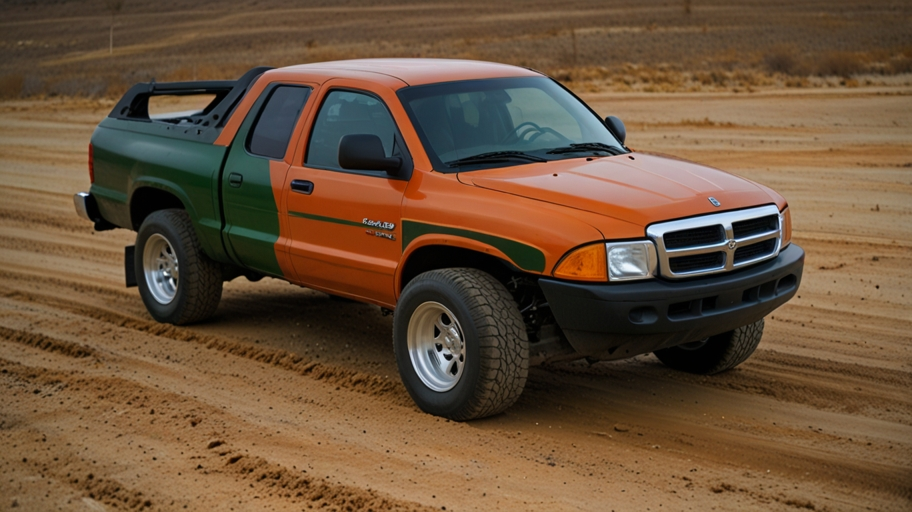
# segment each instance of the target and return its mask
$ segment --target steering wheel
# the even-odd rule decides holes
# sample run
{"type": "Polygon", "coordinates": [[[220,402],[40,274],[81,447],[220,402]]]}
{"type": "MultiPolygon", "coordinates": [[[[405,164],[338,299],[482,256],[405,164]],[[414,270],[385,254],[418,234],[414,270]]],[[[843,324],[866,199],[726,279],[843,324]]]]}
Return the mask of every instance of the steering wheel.
{"type": "Polygon", "coordinates": [[[518,125],[503,138],[498,144],[503,144],[515,137],[519,141],[531,142],[545,131],[540,126],[533,122],[524,122],[518,125]],[[528,139],[526,138],[529,134],[533,134],[528,139]]]}
{"type": "Polygon", "coordinates": [[[565,141],[569,144],[573,141],[560,133],[549,127],[541,127],[535,123],[531,122],[523,122],[512,130],[499,144],[503,144],[515,136],[518,140],[526,143],[530,143],[539,137],[546,134],[550,134],[559,140],[565,141]]]}

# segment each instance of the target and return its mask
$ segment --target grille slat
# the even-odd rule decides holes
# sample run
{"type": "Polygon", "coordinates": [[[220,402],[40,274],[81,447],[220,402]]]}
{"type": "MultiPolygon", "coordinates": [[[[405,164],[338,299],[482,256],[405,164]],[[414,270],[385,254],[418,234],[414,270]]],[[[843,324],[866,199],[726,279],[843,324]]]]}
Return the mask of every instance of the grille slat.
{"type": "Polygon", "coordinates": [[[735,239],[739,239],[770,232],[779,230],[779,222],[778,215],[771,215],[763,217],[732,223],[733,232],[735,239]]]}
{"type": "Polygon", "coordinates": [[[720,225],[715,225],[692,229],[666,233],[664,237],[666,249],[674,249],[715,244],[722,242],[725,238],[724,228],[720,225]]]}
{"type": "Polygon", "coordinates": [[[683,273],[701,270],[720,268],[724,266],[725,258],[725,253],[721,252],[699,254],[687,256],[670,258],[669,262],[672,272],[677,273],[683,273]]]}
{"type": "Polygon", "coordinates": [[[771,254],[775,250],[776,244],[776,239],[770,239],[758,243],[737,248],[734,255],[734,264],[736,265],[740,263],[771,254]]]}

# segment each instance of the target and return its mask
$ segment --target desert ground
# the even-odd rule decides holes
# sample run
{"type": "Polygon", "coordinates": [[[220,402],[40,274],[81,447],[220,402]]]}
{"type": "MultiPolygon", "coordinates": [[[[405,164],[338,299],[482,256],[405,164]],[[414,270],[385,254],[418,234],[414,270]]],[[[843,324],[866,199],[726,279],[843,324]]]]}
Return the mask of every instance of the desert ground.
{"type": "Polygon", "coordinates": [[[668,371],[651,355],[615,363],[571,363],[535,368],[520,402],[504,414],[480,421],[456,423],[425,415],[413,405],[398,378],[391,348],[391,320],[373,306],[344,302],[276,280],[228,282],[220,310],[211,322],[186,328],[156,324],[146,313],[135,289],[123,288],[123,246],[132,244],[134,234],[121,230],[96,233],[73,212],[71,194],[87,188],[86,143],[97,120],[106,113],[111,101],[57,100],[6,102],[0,110],[0,440],[0,508],[84,510],[144,509],[161,510],[437,509],[458,510],[907,510],[912,499],[912,292],[912,89],[859,89],[690,94],[594,94],[585,97],[599,112],[629,119],[629,144],[639,150],[671,153],[731,170],[779,190],[790,200],[797,242],[808,254],[800,296],[768,317],[763,341],[753,357],[734,371],[707,378],[668,371]]]}
{"type": "Polygon", "coordinates": [[[900,2],[641,2],[632,7],[597,1],[554,2],[314,2],[292,8],[280,1],[239,1],[198,5],[182,0],[125,4],[116,17],[115,51],[108,55],[109,21],[102,2],[7,0],[0,21],[0,431],[0,510],[605,510],[910,510],[912,501],[912,75],[902,67],[912,61],[911,7],[900,2]],[[668,370],[651,354],[620,362],[556,364],[534,368],[521,400],[503,415],[459,424],[424,414],[414,406],[399,379],[392,351],[391,319],[374,306],[340,301],[275,279],[230,281],[213,320],[184,328],[157,324],[146,312],[135,288],[124,288],[123,248],[135,240],[126,230],[96,232],[73,212],[72,194],[88,189],[87,146],[94,127],[110,110],[120,91],[139,79],[234,78],[251,65],[388,55],[483,58],[544,69],[560,77],[602,115],[617,115],[627,123],[628,143],[634,150],[675,155],[724,169],[772,187],[789,199],[796,243],[808,253],[799,296],[766,318],[765,336],[754,356],[733,371],[707,378],[668,370]]]}

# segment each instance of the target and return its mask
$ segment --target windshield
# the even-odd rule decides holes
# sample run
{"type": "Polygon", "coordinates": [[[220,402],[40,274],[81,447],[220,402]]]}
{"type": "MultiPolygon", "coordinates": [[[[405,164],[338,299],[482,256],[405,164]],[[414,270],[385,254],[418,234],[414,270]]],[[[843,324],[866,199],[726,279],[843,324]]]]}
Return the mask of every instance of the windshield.
{"type": "Polygon", "coordinates": [[[588,107],[557,83],[545,76],[461,81],[402,88],[398,94],[423,143],[435,169],[442,172],[457,172],[500,166],[569,158],[615,155],[628,152],[588,107]]]}

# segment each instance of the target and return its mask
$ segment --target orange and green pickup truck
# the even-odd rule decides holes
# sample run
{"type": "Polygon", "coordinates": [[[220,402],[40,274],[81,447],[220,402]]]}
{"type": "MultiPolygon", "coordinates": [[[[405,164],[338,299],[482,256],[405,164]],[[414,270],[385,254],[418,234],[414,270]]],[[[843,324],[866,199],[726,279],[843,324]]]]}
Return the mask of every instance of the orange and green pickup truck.
{"type": "Polygon", "coordinates": [[[785,198],[763,185],[688,161],[630,151],[623,123],[613,115],[603,119],[559,82],[529,69],[484,62],[423,59],[372,59],[253,69],[237,80],[136,84],[95,130],[89,149],[90,191],[75,194],[76,211],[99,229],[123,228],[137,231],[136,246],[126,247],[126,285],[136,285],[151,316],[162,323],[185,324],[207,320],[217,309],[224,281],[243,276],[253,280],[268,276],[333,295],[373,304],[393,313],[393,347],[402,381],[420,409],[460,421],[501,413],[521,396],[530,365],[577,359],[616,360],[653,352],[669,368],[709,375],[735,367],[751,355],[762,337],[764,317],[796,294],[802,275],[804,252],[792,242],[789,210],[785,198]],[[202,110],[149,116],[149,98],[190,95],[212,98],[202,110]]]}

